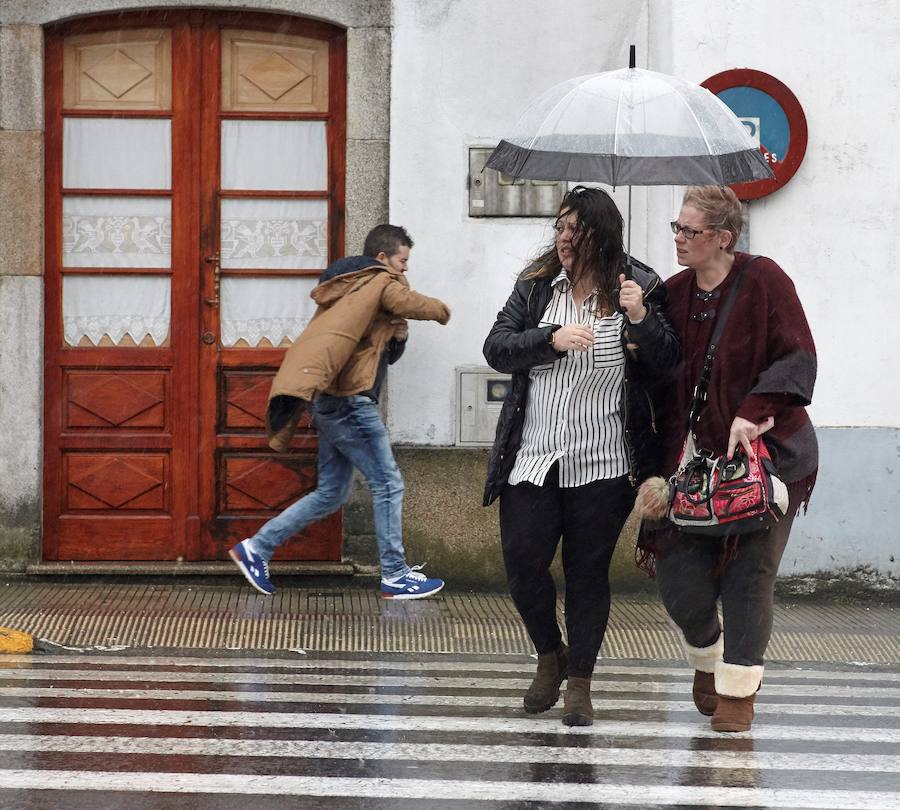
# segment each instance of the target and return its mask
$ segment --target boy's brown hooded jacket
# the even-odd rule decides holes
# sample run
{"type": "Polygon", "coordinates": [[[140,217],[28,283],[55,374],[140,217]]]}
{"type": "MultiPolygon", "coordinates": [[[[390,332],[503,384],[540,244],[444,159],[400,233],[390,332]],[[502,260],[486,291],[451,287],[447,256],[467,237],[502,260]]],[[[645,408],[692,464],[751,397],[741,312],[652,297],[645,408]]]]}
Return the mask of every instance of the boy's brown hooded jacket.
{"type": "Polygon", "coordinates": [[[279,452],[288,448],[303,410],[317,393],[324,392],[336,396],[348,396],[371,389],[375,381],[380,357],[388,340],[393,337],[406,338],[406,323],[401,319],[433,320],[445,325],[449,319],[449,310],[442,301],[412,291],[404,274],[374,260],[355,257],[350,260],[362,265],[361,269],[334,275],[318,285],[310,294],[319,307],[308,325],[287,351],[270,389],[267,416],[268,445],[279,452]]]}

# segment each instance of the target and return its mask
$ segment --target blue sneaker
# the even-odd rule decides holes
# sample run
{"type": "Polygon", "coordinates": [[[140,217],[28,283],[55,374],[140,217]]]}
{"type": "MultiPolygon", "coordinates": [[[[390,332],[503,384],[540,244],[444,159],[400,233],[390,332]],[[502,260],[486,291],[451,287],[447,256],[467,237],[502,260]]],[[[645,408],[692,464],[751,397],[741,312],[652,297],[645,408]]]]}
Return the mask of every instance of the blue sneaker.
{"type": "Polygon", "coordinates": [[[268,562],[253,551],[247,546],[248,540],[246,539],[229,550],[229,554],[248,581],[255,589],[266,595],[274,594],[275,588],[269,577],[268,562]]]}
{"type": "Polygon", "coordinates": [[[381,585],[381,596],[386,599],[415,599],[429,597],[439,592],[445,585],[443,580],[435,578],[428,578],[420,572],[422,565],[413,567],[406,575],[390,581],[382,578],[381,585]]]}

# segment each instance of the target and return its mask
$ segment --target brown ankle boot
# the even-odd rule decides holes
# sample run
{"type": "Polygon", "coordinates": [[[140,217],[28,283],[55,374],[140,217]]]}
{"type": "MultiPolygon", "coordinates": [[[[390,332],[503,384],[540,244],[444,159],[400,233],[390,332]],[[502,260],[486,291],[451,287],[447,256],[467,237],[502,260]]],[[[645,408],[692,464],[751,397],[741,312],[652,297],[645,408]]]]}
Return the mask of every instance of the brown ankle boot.
{"type": "Polygon", "coordinates": [[[682,635],[681,640],[684,648],[688,663],[695,671],[692,694],[695,705],[702,715],[710,716],[715,712],[717,697],[714,672],[717,664],[721,662],[724,649],[724,634],[720,632],[715,642],[705,647],[693,647],[682,635]]]}
{"type": "Polygon", "coordinates": [[[566,726],[592,726],[594,714],[590,696],[591,678],[569,677],[565,694],[562,721],[566,726]]]}
{"type": "Polygon", "coordinates": [[[692,693],[695,705],[702,715],[712,716],[716,709],[718,699],[718,695],[715,688],[715,678],[714,673],[695,670],[692,693]]]}
{"type": "Polygon", "coordinates": [[[545,712],[556,704],[559,698],[561,682],[567,678],[568,661],[566,645],[562,644],[555,652],[538,655],[538,662],[536,675],[524,696],[523,703],[525,712],[531,714],[545,712]]]}
{"type": "Polygon", "coordinates": [[[718,732],[741,732],[750,730],[754,715],[754,709],[755,693],[746,697],[734,698],[720,695],[711,722],[712,729],[718,732]]]}
{"type": "Polygon", "coordinates": [[[716,663],[715,672],[715,689],[719,696],[717,705],[711,721],[711,728],[718,732],[737,732],[748,731],[751,727],[754,715],[754,704],[756,693],[760,687],[764,669],[763,665],[738,665],[721,661],[716,663]]]}

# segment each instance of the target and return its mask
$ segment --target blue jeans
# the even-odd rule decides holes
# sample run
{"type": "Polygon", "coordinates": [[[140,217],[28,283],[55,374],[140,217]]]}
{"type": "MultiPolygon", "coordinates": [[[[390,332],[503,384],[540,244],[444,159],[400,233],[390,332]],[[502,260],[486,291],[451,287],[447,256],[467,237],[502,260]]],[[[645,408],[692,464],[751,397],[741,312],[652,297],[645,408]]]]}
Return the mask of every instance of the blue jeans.
{"type": "Polygon", "coordinates": [[[373,401],[364,396],[335,397],[321,394],[310,406],[318,433],[318,475],[316,488],[265,524],[252,539],[253,546],[264,559],[269,560],[280,545],[288,538],[339,509],[348,499],[354,466],[365,476],[372,495],[376,534],[382,577],[389,579],[402,576],[409,572],[402,540],[402,505],[404,486],[402,476],[394,458],[385,426],[373,401]]]}

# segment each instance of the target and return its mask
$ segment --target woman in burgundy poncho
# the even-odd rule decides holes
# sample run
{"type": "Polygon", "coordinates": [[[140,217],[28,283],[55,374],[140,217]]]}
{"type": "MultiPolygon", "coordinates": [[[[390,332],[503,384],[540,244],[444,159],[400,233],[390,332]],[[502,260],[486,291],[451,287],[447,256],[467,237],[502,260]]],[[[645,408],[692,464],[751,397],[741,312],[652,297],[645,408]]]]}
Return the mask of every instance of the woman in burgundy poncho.
{"type": "Polygon", "coordinates": [[[728,187],[706,186],[687,189],[678,220],[672,224],[678,263],[687,268],[666,281],[671,321],[683,344],[683,361],[673,374],[667,413],[663,416],[664,468],[669,474],[676,469],[686,432],[692,391],[699,378],[717,310],[735,279],[734,269],[744,267],[743,277],[713,364],[707,403],[702,407],[696,431],[699,446],[715,455],[732,452],[762,433],[790,497],[788,514],[768,530],[725,539],[680,532],[668,523],[659,528],[645,522],[637,545],[643,567],[656,569],[660,594],[668,612],[681,631],[688,661],[695,669],[693,692],[695,704],[717,731],[746,731],[752,724],[754,698],[762,680],[764,655],[771,633],[775,576],[797,511],[810,497],[818,466],[817,441],[805,407],[810,403],[816,372],[815,347],[793,283],[773,260],[733,251],[742,226],[741,204],[728,187]],[[715,604],[720,597],[726,633],[722,632],[715,604]]]}

